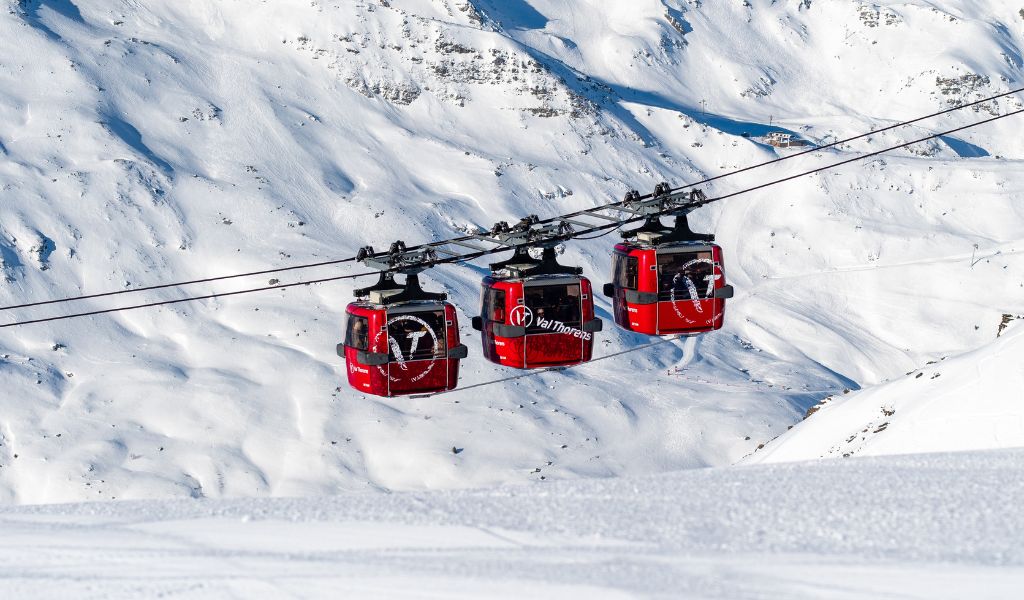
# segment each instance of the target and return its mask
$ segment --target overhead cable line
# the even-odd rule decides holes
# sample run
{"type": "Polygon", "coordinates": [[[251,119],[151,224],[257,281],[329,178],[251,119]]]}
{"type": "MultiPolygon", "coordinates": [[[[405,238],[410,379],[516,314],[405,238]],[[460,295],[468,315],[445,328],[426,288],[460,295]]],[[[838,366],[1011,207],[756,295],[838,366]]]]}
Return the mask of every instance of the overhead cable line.
{"type": "MultiPolygon", "coordinates": [[[[31,302],[0,307],[0,311],[10,310],[122,295],[241,278],[337,265],[357,261],[356,257],[337,259],[282,267],[154,285],[31,302]]],[[[804,150],[714,176],[672,189],[672,192],[691,188],[794,158],[916,123],[921,121],[985,103],[1023,91],[1023,87],[949,108],[854,136],[836,140],[827,144],[812,146],[804,150]]],[[[624,200],[539,220],[541,224],[592,214],[596,211],[622,206],[624,200]]],[[[478,238],[472,234],[445,240],[408,247],[408,251],[452,245],[464,246],[478,238]]],[[[639,196],[640,200],[651,198],[651,194],[639,196]]]]}
{"type": "Polygon", "coordinates": [[[340,259],[294,266],[276,268],[221,276],[217,276],[186,281],[163,284],[76,296],[0,307],[0,311],[10,310],[61,303],[149,291],[224,280],[285,272],[293,270],[304,269],[341,264],[356,261],[355,256],[350,258],[340,259]]]}
{"type": "MultiPolygon", "coordinates": [[[[0,325],[0,329],[30,324],[47,322],[189,302],[299,286],[305,286],[379,274],[383,271],[371,271],[261,287],[160,301],[115,308],[97,310],[15,322],[0,325]]],[[[789,176],[714,198],[705,198],[687,206],[693,208],[779,184],[900,149],[1022,113],[1024,109],[1014,111],[889,147],[789,176]]],[[[552,241],[563,241],[598,232],[602,232],[646,219],[653,215],[663,215],[678,211],[680,207],[676,205],[654,213],[622,219],[603,216],[612,222],[565,233],[548,238],[552,241]]],[[[532,246],[531,241],[482,249],[471,253],[440,258],[422,263],[424,267],[465,262],[488,255],[532,246]]],[[[401,272],[400,266],[382,272],[401,272]]],[[[613,207],[598,207],[588,211],[606,210],[613,207]]],[[[482,236],[468,236],[474,240],[482,236]]]]}
{"type": "Polygon", "coordinates": [[[905,148],[915,144],[925,142],[1008,117],[1022,113],[1024,109],[1019,109],[1011,112],[995,116],[973,123],[948,130],[884,149],[837,162],[827,167],[807,171],[762,184],[736,192],[729,193],[712,199],[705,203],[722,200],[768,187],[822,171],[827,170],[883,154],[890,151],[905,148]]]}
{"type": "MultiPolygon", "coordinates": [[[[613,358],[685,338],[683,335],[674,335],[669,337],[664,337],[655,341],[597,357],[587,362],[561,367],[552,367],[537,369],[507,377],[487,381],[443,391],[408,396],[412,399],[422,399],[442,395],[446,395],[477,388],[498,384],[551,372],[558,373],[584,366],[591,363],[613,358]]],[[[768,384],[770,391],[789,394],[801,394],[836,393],[841,388],[832,388],[811,390],[785,387],[777,387],[772,384],[768,384]]],[[[742,390],[751,390],[751,387],[725,383],[719,383],[687,379],[682,380],[688,382],[701,385],[718,385],[736,388],[742,390]]],[[[766,391],[761,388],[756,391],[766,391]]]]}
{"type": "Polygon", "coordinates": [[[674,341],[680,339],[685,336],[676,335],[666,338],[661,338],[656,341],[636,346],[620,351],[594,358],[587,362],[561,367],[552,367],[534,370],[503,378],[497,379],[444,391],[410,396],[411,399],[429,398],[435,396],[448,394],[510,381],[550,372],[560,372],[588,364],[634,352],[674,341]]]}
{"type": "Polygon", "coordinates": [[[671,191],[687,189],[726,177],[773,164],[788,159],[829,148],[916,123],[931,118],[978,105],[1020,92],[1024,92],[1024,88],[1018,88],[1013,90],[972,102],[958,105],[910,120],[896,123],[892,125],[847,138],[837,140],[825,145],[813,146],[805,150],[723,174],[706,179],[702,181],[675,188],[671,191]]]}
{"type": "MultiPolygon", "coordinates": [[[[961,104],[909,120],[898,122],[892,125],[853,136],[836,140],[827,144],[812,146],[804,150],[728,172],[699,181],[670,189],[673,192],[691,188],[773,164],[861,139],[877,134],[909,125],[925,120],[982,104],[1024,91],[1023,87],[967,103],[961,104]]],[[[585,209],[574,213],[541,220],[540,223],[552,222],[567,217],[578,216],[595,209],[585,209]]],[[[607,208],[622,205],[623,201],[606,204],[596,209],[607,208]]],[[[639,196],[640,200],[651,198],[652,194],[639,196]]]]}

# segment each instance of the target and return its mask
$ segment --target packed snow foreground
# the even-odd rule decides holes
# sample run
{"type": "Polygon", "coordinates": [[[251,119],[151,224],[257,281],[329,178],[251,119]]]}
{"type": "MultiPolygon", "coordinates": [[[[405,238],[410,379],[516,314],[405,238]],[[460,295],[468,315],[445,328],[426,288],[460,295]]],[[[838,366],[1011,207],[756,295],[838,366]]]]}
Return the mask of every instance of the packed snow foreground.
{"type": "MultiPolygon", "coordinates": [[[[691,215],[694,229],[716,233],[735,292],[720,332],[580,367],[426,400],[371,398],[348,389],[334,348],[357,280],[0,330],[0,597],[374,597],[1013,598],[1024,585],[1021,467],[1024,443],[1024,138],[1018,116],[873,159],[714,204],[691,215]]],[[[764,143],[771,131],[821,144],[1022,86],[1024,13],[1004,1],[697,1],[429,0],[108,3],[97,0],[0,0],[0,306],[347,257],[366,244],[421,243],[533,214],[552,216],[620,199],[627,190],[686,184],[796,151],[764,143]]],[[[1022,107],[1021,97],[1012,97],[702,186],[713,197],[1022,107]]],[[[509,375],[481,358],[470,320],[478,309],[481,265],[424,272],[425,288],[450,293],[471,352],[460,373],[464,387],[509,375]]],[[[598,286],[607,280],[613,236],[566,244],[564,263],[581,265],[598,286]]],[[[594,356],[621,352],[650,340],[612,327],[608,301],[600,297],[594,356]]],[[[268,285],[266,277],[129,295],[129,304],[268,285]]],[[[98,301],[1,312],[2,323],[119,305],[98,301]]],[[[283,282],[349,273],[333,266],[294,273],[283,282]]]]}
{"type": "Polygon", "coordinates": [[[0,509],[0,586],[8,597],[187,598],[605,598],[824,599],[875,598],[977,600],[1017,598],[1024,582],[1024,481],[1019,475],[1024,449],[685,471],[639,478],[610,478],[510,486],[480,491],[346,495],[326,498],[119,502],[0,509]]]}

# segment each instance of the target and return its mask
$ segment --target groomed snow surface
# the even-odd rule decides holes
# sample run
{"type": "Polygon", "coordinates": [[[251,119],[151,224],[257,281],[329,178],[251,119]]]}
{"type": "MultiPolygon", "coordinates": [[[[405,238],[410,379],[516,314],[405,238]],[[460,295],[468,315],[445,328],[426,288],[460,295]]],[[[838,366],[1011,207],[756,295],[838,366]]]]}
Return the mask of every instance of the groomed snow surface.
{"type": "MultiPolygon", "coordinates": [[[[0,330],[0,597],[340,597],[407,596],[810,598],[1016,598],[1023,587],[1019,473],[1024,443],[1024,186],[1022,117],[1014,117],[709,206],[690,216],[695,230],[716,232],[735,291],[722,331],[580,367],[425,400],[369,398],[349,389],[335,349],[352,289],[368,281],[348,281],[0,330]]],[[[759,136],[778,129],[819,144],[1020,87],[1024,81],[1024,7],[1003,1],[653,0],[346,0],[202,1],[0,0],[0,306],[347,257],[363,246],[442,239],[534,213],[545,217],[606,203],[665,181],[677,186],[795,152],[766,145],[759,136]]],[[[709,197],[728,193],[1023,107],[1018,95],[703,186],[709,197]]],[[[468,319],[477,312],[483,260],[469,268],[443,267],[424,274],[427,289],[449,291],[471,351],[460,376],[464,387],[511,374],[482,360],[468,319]]],[[[5,322],[268,285],[267,276],[1,313],[5,322]]],[[[598,288],[608,279],[610,236],[567,244],[562,261],[582,266],[598,288]]],[[[598,297],[598,357],[650,341],[610,326],[609,303],[598,297]]],[[[348,265],[282,274],[284,283],[356,272],[348,265]]]]}
{"type": "Polygon", "coordinates": [[[1024,450],[1006,450],[681,471],[650,477],[596,479],[502,487],[479,491],[347,495],[324,498],[122,502],[20,507],[0,510],[0,587],[9,598],[463,598],[657,598],[831,600],[865,598],[978,600],[1019,598],[1024,585],[1024,481],[1019,476],[1024,450]]]}

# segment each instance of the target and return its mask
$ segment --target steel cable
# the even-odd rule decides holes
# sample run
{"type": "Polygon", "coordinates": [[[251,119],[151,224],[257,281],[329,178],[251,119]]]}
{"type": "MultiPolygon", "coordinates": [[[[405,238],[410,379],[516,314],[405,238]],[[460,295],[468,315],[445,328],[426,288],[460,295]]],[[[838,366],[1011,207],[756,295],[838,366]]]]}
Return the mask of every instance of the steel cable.
{"type": "MultiPolygon", "coordinates": [[[[0,307],[0,311],[4,311],[136,293],[241,278],[337,265],[357,261],[356,257],[338,259],[218,276],[119,290],[24,303],[0,307]]],[[[672,192],[690,188],[815,152],[946,114],[981,104],[1024,91],[1023,87],[1003,93],[956,106],[851,137],[840,139],[827,144],[814,146],[802,151],[752,165],[672,189],[672,192]]],[[[600,210],[622,206],[623,200],[539,220],[540,225],[579,216],[600,210]]],[[[431,242],[406,248],[410,251],[476,239],[472,234],[436,242],[431,242]]],[[[177,301],[169,301],[164,303],[152,303],[138,306],[156,306],[177,301]]],[[[78,313],[82,316],[111,311],[95,311],[88,313],[78,313]]],[[[653,197],[652,193],[639,196],[640,200],[653,197]]],[[[20,322],[23,324],[46,321],[46,319],[20,322]]],[[[271,289],[288,286],[267,286],[258,290],[271,289]]],[[[501,247],[495,251],[505,251],[512,247],[501,247]]],[[[326,278],[317,281],[333,281],[337,278],[326,278]]],[[[202,299],[216,296],[209,295],[195,298],[202,299]]]]}

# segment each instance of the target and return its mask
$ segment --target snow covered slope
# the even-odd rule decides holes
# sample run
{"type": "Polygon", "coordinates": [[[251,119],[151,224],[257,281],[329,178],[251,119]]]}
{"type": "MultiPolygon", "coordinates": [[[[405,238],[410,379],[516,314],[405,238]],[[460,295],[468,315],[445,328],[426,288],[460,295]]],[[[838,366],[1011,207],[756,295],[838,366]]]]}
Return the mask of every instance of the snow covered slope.
{"type": "MultiPolygon", "coordinates": [[[[362,244],[415,243],[530,214],[552,215],[608,201],[663,180],[679,185],[777,155],[755,137],[778,128],[821,142],[1020,86],[1024,19],[1004,2],[772,2],[396,0],[373,2],[230,2],[3,0],[0,24],[0,305],[349,256],[362,244]]],[[[1021,121],[1007,120],[851,167],[740,197],[694,214],[694,226],[717,231],[737,293],[721,333],[580,368],[426,401],[370,399],[348,390],[335,348],[353,281],[0,331],[0,503],[28,503],[110,498],[329,494],[347,490],[469,487],[530,480],[640,474],[731,463],[778,434],[824,396],[893,379],[932,360],[991,343],[1002,313],[1024,314],[1024,225],[1021,121]]],[[[1010,99],[714,184],[709,194],[726,192],[1022,105],[1010,99]]],[[[465,325],[476,309],[482,265],[429,273],[432,289],[448,288],[465,325]]],[[[568,245],[565,260],[580,263],[598,284],[607,278],[609,237],[568,245]]],[[[267,277],[124,297],[127,304],[266,284],[267,277]]],[[[9,321],[117,304],[110,300],[2,313],[9,321]]],[[[599,336],[599,355],[639,345],[643,339],[609,328],[599,336]]],[[[507,375],[474,355],[462,371],[465,385],[507,375]]],[[[326,267],[281,279],[314,278],[350,271],[326,267]]]]}
{"type": "Polygon", "coordinates": [[[836,456],[900,454],[1009,447],[1024,447],[1024,328],[1015,322],[996,343],[961,355],[937,361],[908,373],[903,378],[846,395],[828,397],[807,419],[750,457],[746,462],[777,462],[836,456]]]}
{"type": "Polygon", "coordinates": [[[119,502],[0,509],[1,594],[7,597],[99,597],[112,599],[148,597],[373,598],[654,598],[839,600],[891,598],[1004,600],[1017,597],[1024,582],[1024,484],[1018,474],[1024,451],[857,459],[829,463],[693,470],[650,477],[561,482],[471,491],[355,495],[330,498],[119,502]]]}

